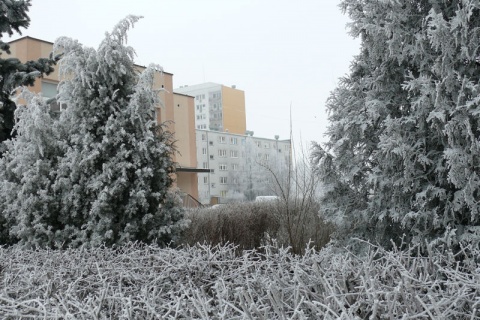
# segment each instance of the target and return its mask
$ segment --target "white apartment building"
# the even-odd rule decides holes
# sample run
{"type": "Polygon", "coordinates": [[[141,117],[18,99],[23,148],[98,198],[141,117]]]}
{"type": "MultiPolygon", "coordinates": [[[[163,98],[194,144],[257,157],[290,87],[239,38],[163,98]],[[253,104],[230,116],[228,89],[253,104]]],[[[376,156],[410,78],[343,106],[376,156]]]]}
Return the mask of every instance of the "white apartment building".
{"type": "Polygon", "coordinates": [[[174,92],[188,95],[194,97],[195,109],[195,128],[202,130],[223,131],[238,134],[244,134],[246,130],[245,95],[243,91],[236,88],[235,86],[229,87],[215,83],[210,82],[189,86],[184,86],[174,89],[174,92]]]}
{"type": "Polygon", "coordinates": [[[199,201],[204,204],[210,204],[213,199],[217,199],[222,203],[234,200],[253,200],[257,196],[264,196],[273,195],[275,181],[271,172],[281,175],[286,171],[291,164],[291,140],[267,139],[248,135],[197,129],[196,134],[197,155],[198,167],[204,169],[210,169],[210,173],[198,173],[199,201]]]}

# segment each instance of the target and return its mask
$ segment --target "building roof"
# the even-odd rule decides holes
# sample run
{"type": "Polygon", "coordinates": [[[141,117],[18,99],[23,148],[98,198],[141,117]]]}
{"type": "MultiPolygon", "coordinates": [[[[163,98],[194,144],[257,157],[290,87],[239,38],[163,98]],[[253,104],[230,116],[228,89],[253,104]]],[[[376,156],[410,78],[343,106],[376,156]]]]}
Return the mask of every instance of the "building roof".
{"type": "MultiPolygon", "coordinates": [[[[19,41],[26,40],[31,40],[41,42],[52,45],[52,47],[54,43],[52,42],[37,38],[29,36],[25,36],[9,41],[8,44],[12,44],[19,41]]],[[[134,65],[142,68],[146,68],[146,66],[138,65],[140,64],[136,64],[134,65]]],[[[168,74],[173,76],[173,73],[165,72],[167,71],[162,71],[163,73],[168,74]]]]}

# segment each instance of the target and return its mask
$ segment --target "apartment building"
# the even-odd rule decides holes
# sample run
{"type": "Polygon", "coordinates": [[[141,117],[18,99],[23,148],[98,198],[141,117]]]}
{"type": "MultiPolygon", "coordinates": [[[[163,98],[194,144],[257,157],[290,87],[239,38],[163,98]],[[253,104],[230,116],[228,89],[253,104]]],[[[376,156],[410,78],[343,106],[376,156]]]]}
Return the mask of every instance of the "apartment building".
{"type": "Polygon", "coordinates": [[[199,200],[204,204],[215,202],[226,202],[234,200],[253,200],[257,196],[264,196],[276,194],[276,182],[272,174],[284,175],[291,163],[291,140],[279,140],[277,136],[273,139],[254,137],[252,131],[247,134],[237,134],[225,132],[197,129],[196,134],[198,168],[209,169],[211,171],[198,174],[199,200]]]}
{"type": "MultiPolygon", "coordinates": [[[[198,200],[198,180],[197,173],[209,171],[197,167],[197,157],[195,123],[195,106],[194,97],[180,93],[174,93],[173,86],[173,74],[166,72],[159,72],[155,74],[154,85],[156,89],[165,89],[160,92],[160,98],[164,105],[158,106],[156,112],[158,123],[168,121],[168,130],[173,133],[178,153],[175,154],[173,160],[178,164],[175,175],[176,185],[185,193],[198,200]]],[[[23,62],[31,60],[36,60],[42,57],[48,57],[53,48],[53,43],[46,41],[26,36],[10,42],[10,55],[4,54],[3,58],[14,57],[23,62]]],[[[49,75],[37,80],[31,90],[34,92],[40,93],[47,98],[55,96],[57,92],[57,86],[59,82],[58,67],[56,67],[55,71],[49,75]]],[[[145,68],[141,66],[136,67],[140,70],[145,68]]]]}
{"type": "Polygon", "coordinates": [[[189,86],[183,86],[174,90],[177,93],[187,94],[195,97],[195,128],[201,130],[208,130],[233,133],[236,134],[244,134],[246,130],[245,95],[243,91],[236,88],[235,86],[229,87],[215,83],[210,82],[189,86]]]}

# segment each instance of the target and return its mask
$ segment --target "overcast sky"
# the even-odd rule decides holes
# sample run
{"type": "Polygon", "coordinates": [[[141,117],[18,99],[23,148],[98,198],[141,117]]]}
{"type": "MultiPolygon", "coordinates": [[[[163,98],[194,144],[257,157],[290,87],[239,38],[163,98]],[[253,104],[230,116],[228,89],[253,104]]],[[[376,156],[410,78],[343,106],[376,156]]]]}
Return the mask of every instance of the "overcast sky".
{"type": "Polygon", "coordinates": [[[166,71],[174,74],[174,87],[198,84],[204,82],[215,82],[228,86],[235,85],[246,93],[247,130],[253,130],[256,136],[272,138],[277,134],[283,139],[289,139],[289,110],[291,105],[294,137],[298,144],[300,135],[305,145],[310,141],[325,141],[323,134],[328,124],[324,106],[329,94],[336,86],[340,77],[348,73],[353,56],[359,52],[359,41],[350,37],[347,32],[348,17],[342,14],[336,0],[301,0],[297,2],[282,0],[114,0],[33,0],[29,15],[31,19],[30,27],[21,34],[53,42],[60,36],[67,36],[78,40],[85,45],[96,48],[103,38],[105,31],[110,31],[117,22],[129,14],[144,16],[129,33],[129,43],[136,51],[138,64],[158,63],[166,71]]]}

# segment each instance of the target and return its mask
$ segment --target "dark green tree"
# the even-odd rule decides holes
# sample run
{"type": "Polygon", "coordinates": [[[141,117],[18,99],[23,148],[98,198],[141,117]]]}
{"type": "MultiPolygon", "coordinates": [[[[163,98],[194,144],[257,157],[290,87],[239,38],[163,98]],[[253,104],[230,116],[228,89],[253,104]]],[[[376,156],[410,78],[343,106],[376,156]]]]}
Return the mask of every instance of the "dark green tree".
{"type": "Polygon", "coordinates": [[[421,243],[430,242],[453,244],[464,241],[478,243],[480,238],[480,68],[477,60],[480,54],[480,2],[467,0],[416,1],[344,0],[341,5],[353,20],[350,26],[352,35],[361,39],[361,50],[352,63],[350,72],[331,95],[327,103],[331,125],[327,133],[329,140],[323,148],[318,145],[314,146],[314,156],[324,185],[323,212],[338,224],[338,239],[347,240],[351,237],[360,237],[389,247],[391,240],[421,243]]]}
{"type": "Polygon", "coordinates": [[[51,56],[48,58],[41,58],[36,61],[28,61],[24,63],[15,58],[1,58],[2,51],[10,54],[10,46],[2,40],[2,36],[6,34],[11,36],[15,33],[21,34],[20,28],[28,28],[30,20],[27,14],[30,4],[30,0],[2,0],[0,3],[0,157],[3,152],[4,148],[3,142],[11,138],[14,125],[14,113],[17,105],[11,99],[15,89],[20,86],[30,86],[34,84],[36,78],[40,77],[44,74],[50,74],[53,70],[53,66],[57,60],[51,56]]]}

